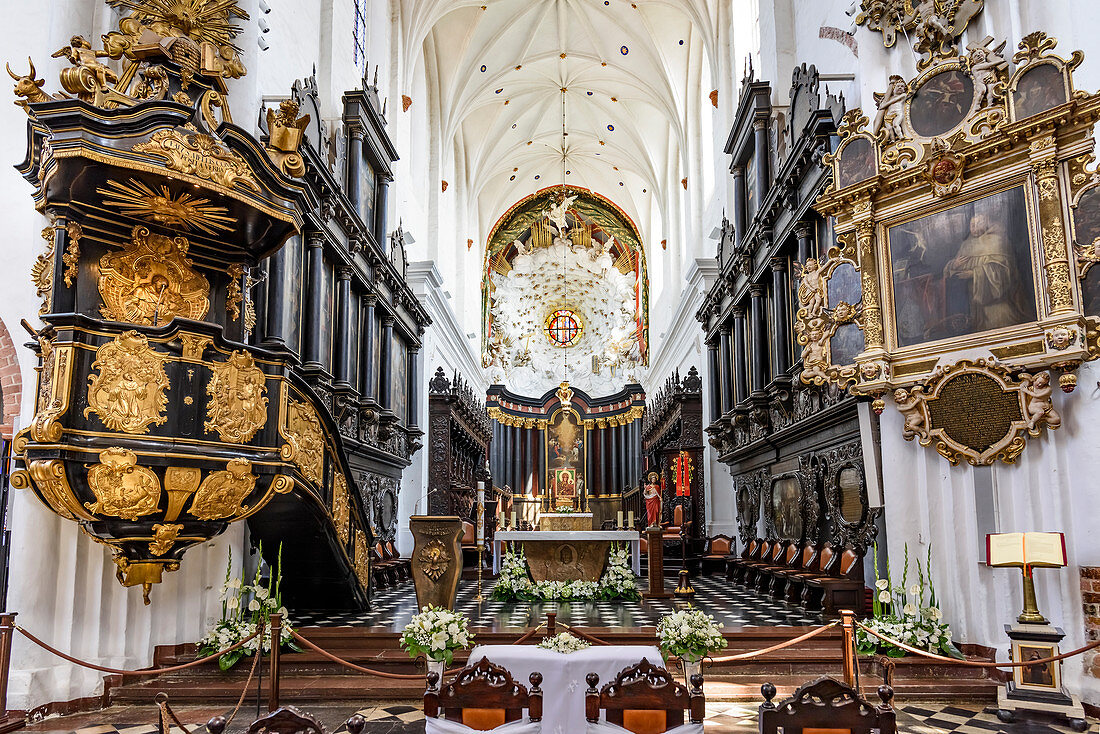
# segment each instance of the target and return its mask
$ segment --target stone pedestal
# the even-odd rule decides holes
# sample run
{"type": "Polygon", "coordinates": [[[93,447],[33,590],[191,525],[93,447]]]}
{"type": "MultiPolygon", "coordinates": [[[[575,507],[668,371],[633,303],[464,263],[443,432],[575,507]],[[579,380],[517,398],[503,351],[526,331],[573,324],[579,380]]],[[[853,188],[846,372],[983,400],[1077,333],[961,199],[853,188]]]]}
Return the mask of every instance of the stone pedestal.
{"type": "Polygon", "coordinates": [[[461,520],[458,516],[411,516],[410,528],[414,541],[414,547],[411,558],[411,568],[416,594],[418,609],[428,605],[440,606],[453,611],[462,565],[460,542],[463,532],[461,520]]]}
{"type": "Polygon", "coordinates": [[[649,589],[643,594],[643,598],[669,598],[673,595],[665,590],[663,572],[663,554],[662,529],[649,529],[645,531],[648,549],[647,558],[649,589]]]}

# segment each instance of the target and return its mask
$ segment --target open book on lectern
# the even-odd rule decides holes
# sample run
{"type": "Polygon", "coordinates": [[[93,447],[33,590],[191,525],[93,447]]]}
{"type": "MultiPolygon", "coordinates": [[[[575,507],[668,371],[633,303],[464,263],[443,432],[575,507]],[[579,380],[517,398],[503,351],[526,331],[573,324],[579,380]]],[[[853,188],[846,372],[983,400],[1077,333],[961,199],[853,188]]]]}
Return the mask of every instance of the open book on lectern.
{"type": "Polygon", "coordinates": [[[1000,533],[987,535],[987,565],[994,567],[1061,567],[1067,564],[1064,534],[1059,532],[1032,532],[1018,533],[1000,533]]]}

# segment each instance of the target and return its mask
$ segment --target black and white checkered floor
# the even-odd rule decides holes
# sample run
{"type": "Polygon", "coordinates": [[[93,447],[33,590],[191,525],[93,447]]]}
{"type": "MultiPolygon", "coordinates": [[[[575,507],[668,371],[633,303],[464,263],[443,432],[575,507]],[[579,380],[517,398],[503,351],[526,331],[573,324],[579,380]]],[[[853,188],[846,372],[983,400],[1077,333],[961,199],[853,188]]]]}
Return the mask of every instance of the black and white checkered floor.
{"type": "MultiPolygon", "coordinates": [[[[1050,719],[1024,720],[1022,713],[1020,721],[1010,724],[1001,723],[992,709],[970,706],[931,704],[917,705],[898,708],[898,730],[903,734],[1063,734],[1073,731],[1065,723],[1050,719]]],[[[419,705],[396,703],[366,708],[358,712],[368,721],[363,734],[418,734],[424,731],[423,714],[419,705]]],[[[704,727],[706,733],[748,734],[758,731],[756,704],[707,703],[704,727]]],[[[72,732],[76,734],[154,734],[156,728],[151,725],[128,726],[120,724],[69,729],[56,725],[62,722],[56,720],[31,726],[31,730],[37,734],[72,732]]],[[[347,734],[343,723],[350,715],[349,710],[326,705],[321,712],[305,706],[308,712],[317,715],[334,734],[347,734]]],[[[200,723],[187,726],[193,734],[204,734],[205,730],[200,723]]],[[[1090,721],[1090,732],[1097,732],[1096,721],[1090,721]]],[[[170,734],[183,734],[174,727],[170,734]]]]}
{"type": "MultiPolygon", "coordinates": [[[[494,582],[491,578],[483,583],[484,601],[478,605],[476,582],[465,580],[460,583],[455,608],[468,616],[473,626],[497,629],[524,629],[544,621],[547,612],[556,612],[560,621],[573,626],[630,628],[635,627],[654,627],[662,616],[685,606],[683,602],[674,599],[631,602],[618,601],[598,602],[498,602],[489,599],[494,582]]],[[[778,626],[809,626],[821,624],[821,615],[730,584],[719,575],[694,578],[692,584],[696,591],[694,606],[713,616],[727,627],[778,626]]],[[[372,610],[363,612],[292,612],[293,622],[298,626],[355,626],[378,627],[400,632],[416,611],[416,602],[411,581],[376,593],[372,610]]],[[[665,582],[670,589],[676,585],[671,578],[665,582]]],[[[644,587],[645,579],[639,579],[639,584],[644,587]]]]}

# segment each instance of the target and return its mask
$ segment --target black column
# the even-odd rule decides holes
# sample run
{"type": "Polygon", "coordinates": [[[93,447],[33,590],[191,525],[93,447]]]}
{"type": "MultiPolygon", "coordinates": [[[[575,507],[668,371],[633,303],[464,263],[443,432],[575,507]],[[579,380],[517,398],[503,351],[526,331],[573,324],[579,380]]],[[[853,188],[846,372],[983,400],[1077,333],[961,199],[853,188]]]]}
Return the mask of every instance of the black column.
{"type": "MultiPolygon", "coordinates": [[[[356,211],[362,217],[363,213],[360,178],[362,169],[364,130],[357,125],[349,127],[349,133],[347,153],[346,184],[346,192],[356,211]]],[[[372,222],[366,222],[367,226],[372,226],[372,222]]]]}
{"type": "Polygon", "coordinates": [[[795,231],[797,239],[797,255],[799,263],[805,263],[809,257],[814,257],[813,226],[811,222],[801,222],[796,226],[795,231]]]}
{"type": "MultiPolygon", "coordinates": [[[[709,375],[708,384],[708,391],[710,399],[710,418],[712,423],[718,420],[723,413],[722,404],[722,391],[721,384],[724,376],[720,368],[719,351],[719,345],[717,340],[707,341],[709,375]]],[[[727,357],[729,357],[727,345],[727,357]]]]}
{"type": "Polygon", "coordinates": [[[765,197],[768,189],[770,178],[770,158],[768,146],[768,119],[758,119],[753,122],[754,136],[755,180],[754,182],[758,212],[763,206],[765,197]]]}
{"type": "Polygon", "coordinates": [[[736,361],[731,353],[731,334],[729,324],[722,324],[719,328],[719,338],[720,360],[721,366],[719,370],[720,384],[720,401],[721,411],[723,415],[736,406],[737,402],[745,397],[744,393],[734,391],[734,380],[737,376],[736,361]]]}
{"type": "Polygon", "coordinates": [[[507,429],[508,439],[510,446],[511,465],[508,472],[510,477],[514,495],[521,496],[524,494],[522,485],[520,479],[520,446],[518,430],[515,426],[510,425],[507,429]]]}
{"type": "Polygon", "coordinates": [[[736,307],[734,311],[733,350],[733,361],[729,368],[733,374],[735,388],[734,393],[735,404],[739,403],[747,398],[749,393],[748,386],[747,338],[746,315],[744,308],[736,307]]]}
{"type": "Polygon", "coordinates": [[[595,438],[596,434],[594,429],[581,429],[584,431],[585,475],[585,489],[588,496],[593,496],[596,492],[596,479],[597,475],[595,455],[595,438]]]}
{"type": "Polygon", "coordinates": [[[376,295],[371,293],[363,295],[361,305],[361,325],[360,329],[361,341],[359,379],[360,377],[360,394],[363,400],[374,400],[376,394],[375,389],[375,362],[376,356],[374,352],[375,314],[376,295]]]}
{"type": "Polygon", "coordinates": [[[731,169],[733,176],[733,195],[734,199],[733,218],[735,240],[739,245],[743,240],[746,223],[746,205],[745,172],[743,166],[737,165],[731,169]]]}
{"type": "Polygon", "coordinates": [[[537,421],[533,431],[535,438],[535,450],[536,454],[535,467],[535,483],[536,491],[546,492],[547,482],[546,478],[547,472],[545,450],[545,442],[543,434],[543,430],[538,427],[537,421]]]}
{"type": "Polygon", "coordinates": [[[335,332],[333,362],[334,388],[348,390],[352,389],[349,379],[351,372],[351,358],[355,345],[350,342],[351,327],[350,322],[351,279],[353,270],[349,267],[340,267],[337,271],[336,315],[337,321],[335,332]]]}
{"type": "Polygon", "coordinates": [[[599,429],[600,441],[600,455],[601,473],[600,494],[608,494],[612,483],[611,474],[610,445],[610,430],[606,425],[599,429]]]}
{"type": "Polygon", "coordinates": [[[623,473],[621,447],[622,445],[622,427],[617,425],[610,429],[611,433],[613,465],[612,494],[621,494],[622,490],[622,479],[623,473]]]}
{"type": "Polygon", "coordinates": [[[499,424],[496,420],[491,420],[491,428],[490,461],[490,471],[493,475],[496,486],[502,486],[500,483],[503,477],[499,470],[499,454],[501,446],[499,431],[499,424]]]}
{"type": "Polygon", "coordinates": [[[751,359],[752,363],[751,374],[751,388],[754,395],[764,393],[768,380],[768,339],[765,312],[766,291],[764,285],[755,283],[750,286],[751,306],[751,359]]]}
{"type": "Polygon", "coordinates": [[[394,318],[387,314],[381,318],[382,328],[380,342],[379,381],[378,399],[380,407],[385,410],[389,410],[392,404],[391,396],[392,388],[392,347],[394,318]]]}
{"type": "Polygon", "coordinates": [[[408,413],[405,424],[410,428],[419,428],[419,398],[421,387],[419,371],[420,362],[419,358],[420,346],[410,345],[407,352],[406,383],[407,398],[406,402],[408,413]]]}
{"type": "Polygon", "coordinates": [[[388,252],[387,227],[387,206],[389,179],[379,175],[376,185],[376,195],[374,205],[374,218],[373,227],[376,241],[380,249],[384,252],[388,252]]]}
{"type": "Polygon", "coordinates": [[[323,369],[321,358],[321,331],[320,327],[323,297],[323,235],[319,232],[311,232],[307,237],[306,247],[307,273],[305,304],[306,317],[304,326],[303,369],[323,369]]]}
{"type": "Polygon", "coordinates": [[[774,335],[772,341],[772,372],[775,379],[787,372],[790,365],[790,343],[788,317],[788,306],[790,297],[787,281],[787,262],[785,258],[773,258],[770,262],[773,280],[772,291],[772,318],[774,335]]]}
{"type": "Polygon", "coordinates": [[[286,266],[287,248],[301,247],[301,240],[296,236],[289,239],[280,250],[268,259],[267,296],[265,315],[265,335],[263,343],[266,347],[278,349],[286,346],[283,328],[285,311],[287,307],[285,292],[286,266]]]}
{"type": "Polygon", "coordinates": [[[525,427],[524,431],[526,440],[526,454],[524,470],[525,484],[528,494],[535,494],[535,485],[534,481],[537,468],[535,449],[535,429],[532,427],[525,427]]]}

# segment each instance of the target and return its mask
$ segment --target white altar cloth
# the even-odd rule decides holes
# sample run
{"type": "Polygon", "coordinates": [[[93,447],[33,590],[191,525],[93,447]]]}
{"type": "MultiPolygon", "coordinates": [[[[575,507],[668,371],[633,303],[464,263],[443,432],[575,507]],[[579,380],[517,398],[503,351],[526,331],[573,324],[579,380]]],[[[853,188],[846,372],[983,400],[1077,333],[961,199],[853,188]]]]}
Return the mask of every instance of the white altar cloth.
{"type": "Polygon", "coordinates": [[[585,650],[567,654],[558,653],[529,645],[484,645],[475,647],[470,654],[468,665],[474,665],[484,658],[508,670],[516,682],[530,688],[529,675],[536,670],[543,675],[542,689],[544,698],[542,730],[546,734],[580,734],[586,730],[584,699],[587,688],[586,675],[594,671],[600,678],[600,687],[612,680],[624,669],[640,662],[643,658],[655,665],[663,666],[664,662],[658,648],[654,646],[593,646],[585,650]]]}
{"type": "Polygon", "coordinates": [[[640,576],[640,535],[637,531],[617,530],[582,531],[531,531],[499,530],[493,535],[493,575],[499,574],[501,561],[503,544],[510,541],[600,540],[605,540],[621,543],[625,542],[630,544],[632,570],[636,576],[640,576]]]}

